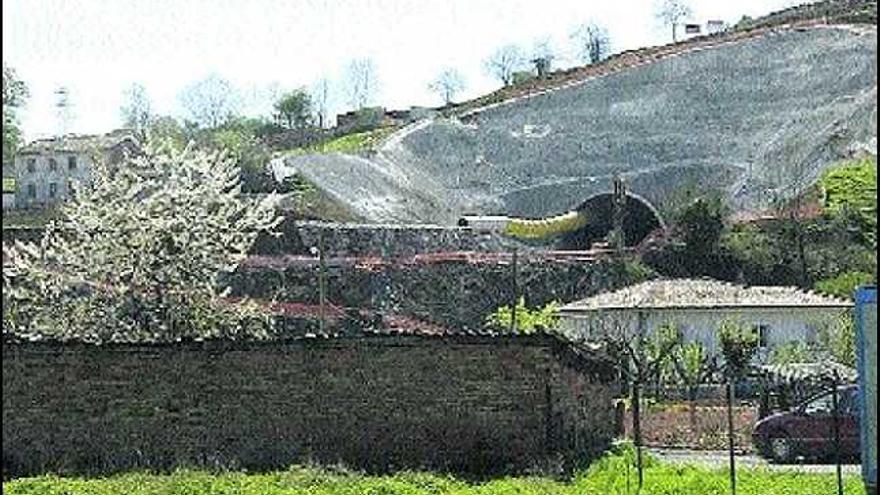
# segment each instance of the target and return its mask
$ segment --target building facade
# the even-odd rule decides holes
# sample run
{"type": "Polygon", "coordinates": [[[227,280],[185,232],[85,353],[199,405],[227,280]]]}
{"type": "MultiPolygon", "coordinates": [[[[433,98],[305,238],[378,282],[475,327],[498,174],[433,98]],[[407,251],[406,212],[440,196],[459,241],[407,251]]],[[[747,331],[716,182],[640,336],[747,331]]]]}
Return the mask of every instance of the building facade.
{"type": "Polygon", "coordinates": [[[649,281],[612,292],[605,293],[566,305],[561,308],[561,325],[564,333],[580,340],[597,340],[611,332],[625,332],[629,335],[645,334],[649,335],[663,325],[673,325],[680,331],[683,343],[698,342],[713,356],[720,352],[719,328],[723,322],[732,320],[757,330],[759,337],[759,360],[768,357],[775,349],[795,342],[816,343],[822,330],[850,312],[853,305],[849,302],[805,291],[792,287],[750,287],[706,279],[675,279],[649,281]]]}
{"type": "MultiPolygon", "coordinates": [[[[75,183],[89,184],[93,165],[98,160],[118,161],[128,154],[135,153],[140,147],[130,132],[118,131],[107,135],[93,136],[70,135],[34,141],[20,149],[12,162],[8,166],[8,171],[4,170],[4,179],[14,179],[14,202],[9,206],[18,209],[44,208],[61,202],[70,197],[75,183]]],[[[6,208],[5,193],[6,189],[4,185],[4,208],[6,208]]]]}

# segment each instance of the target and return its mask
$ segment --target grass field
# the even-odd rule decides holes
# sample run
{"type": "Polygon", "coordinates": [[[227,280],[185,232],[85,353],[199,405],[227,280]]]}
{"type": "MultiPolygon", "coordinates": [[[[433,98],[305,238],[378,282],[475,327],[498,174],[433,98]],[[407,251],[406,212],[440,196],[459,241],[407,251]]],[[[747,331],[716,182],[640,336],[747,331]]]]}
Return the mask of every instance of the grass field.
{"type": "MultiPolygon", "coordinates": [[[[200,471],[182,470],[169,475],[132,473],[97,479],[62,478],[50,476],[14,480],[3,484],[3,493],[10,495],[101,495],[119,494],[140,495],[423,495],[610,495],[635,494],[636,471],[632,466],[632,453],[609,455],[570,482],[561,482],[543,478],[506,478],[486,482],[472,483],[445,476],[420,473],[401,473],[393,476],[371,477],[348,472],[295,467],[286,471],[261,474],[249,474],[236,472],[217,474],[200,471]]],[[[670,467],[649,459],[642,495],[723,495],[729,493],[727,473],[688,467],[670,467]]],[[[836,493],[835,478],[831,475],[813,475],[742,470],[739,474],[738,494],[743,495],[827,495],[836,493]]],[[[859,478],[847,478],[846,495],[865,495],[859,478]]]]}

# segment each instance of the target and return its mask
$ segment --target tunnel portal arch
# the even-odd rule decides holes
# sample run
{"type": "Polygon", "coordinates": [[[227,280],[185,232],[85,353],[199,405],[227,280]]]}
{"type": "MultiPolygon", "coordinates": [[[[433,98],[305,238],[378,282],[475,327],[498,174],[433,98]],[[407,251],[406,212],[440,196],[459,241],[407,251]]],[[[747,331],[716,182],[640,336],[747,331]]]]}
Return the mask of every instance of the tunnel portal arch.
{"type": "MultiPolygon", "coordinates": [[[[613,228],[614,195],[611,191],[591,196],[579,204],[575,210],[585,215],[588,221],[584,227],[562,235],[558,244],[559,249],[572,250],[588,249],[593,243],[605,239],[613,228]]],[[[623,219],[624,238],[626,246],[634,246],[638,244],[656,230],[666,228],[666,224],[659,212],[648,200],[636,194],[626,192],[625,213],[623,219]]]]}

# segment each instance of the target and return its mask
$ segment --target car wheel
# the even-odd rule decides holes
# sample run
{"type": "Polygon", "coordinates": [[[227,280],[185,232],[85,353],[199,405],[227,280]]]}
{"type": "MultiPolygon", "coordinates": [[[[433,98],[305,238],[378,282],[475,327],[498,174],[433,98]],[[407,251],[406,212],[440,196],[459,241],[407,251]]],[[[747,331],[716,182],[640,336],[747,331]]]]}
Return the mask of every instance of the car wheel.
{"type": "Polygon", "coordinates": [[[782,434],[770,437],[767,444],[767,450],[770,458],[777,463],[789,463],[795,460],[796,454],[793,442],[787,435],[782,434]]]}

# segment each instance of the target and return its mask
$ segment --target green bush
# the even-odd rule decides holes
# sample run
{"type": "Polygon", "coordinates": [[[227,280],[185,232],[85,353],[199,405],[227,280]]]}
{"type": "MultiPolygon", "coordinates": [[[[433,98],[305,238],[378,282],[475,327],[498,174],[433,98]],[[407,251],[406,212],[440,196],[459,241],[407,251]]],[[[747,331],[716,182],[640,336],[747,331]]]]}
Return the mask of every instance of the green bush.
{"type": "MultiPolygon", "coordinates": [[[[557,325],[559,318],[558,314],[559,308],[559,304],[554,301],[541,308],[535,308],[531,309],[527,307],[524,298],[520,297],[515,309],[516,313],[516,331],[520,333],[532,333],[539,329],[549,329],[553,328],[557,325]]],[[[486,320],[488,325],[502,329],[509,329],[512,323],[512,312],[509,304],[499,308],[494,312],[488,316],[486,320]]]]}
{"type": "Polygon", "coordinates": [[[848,271],[831,278],[818,281],[813,288],[818,292],[845,299],[852,299],[854,295],[856,288],[862,285],[876,283],[876,278],[874,274],[860,271],[848,271]]]}

